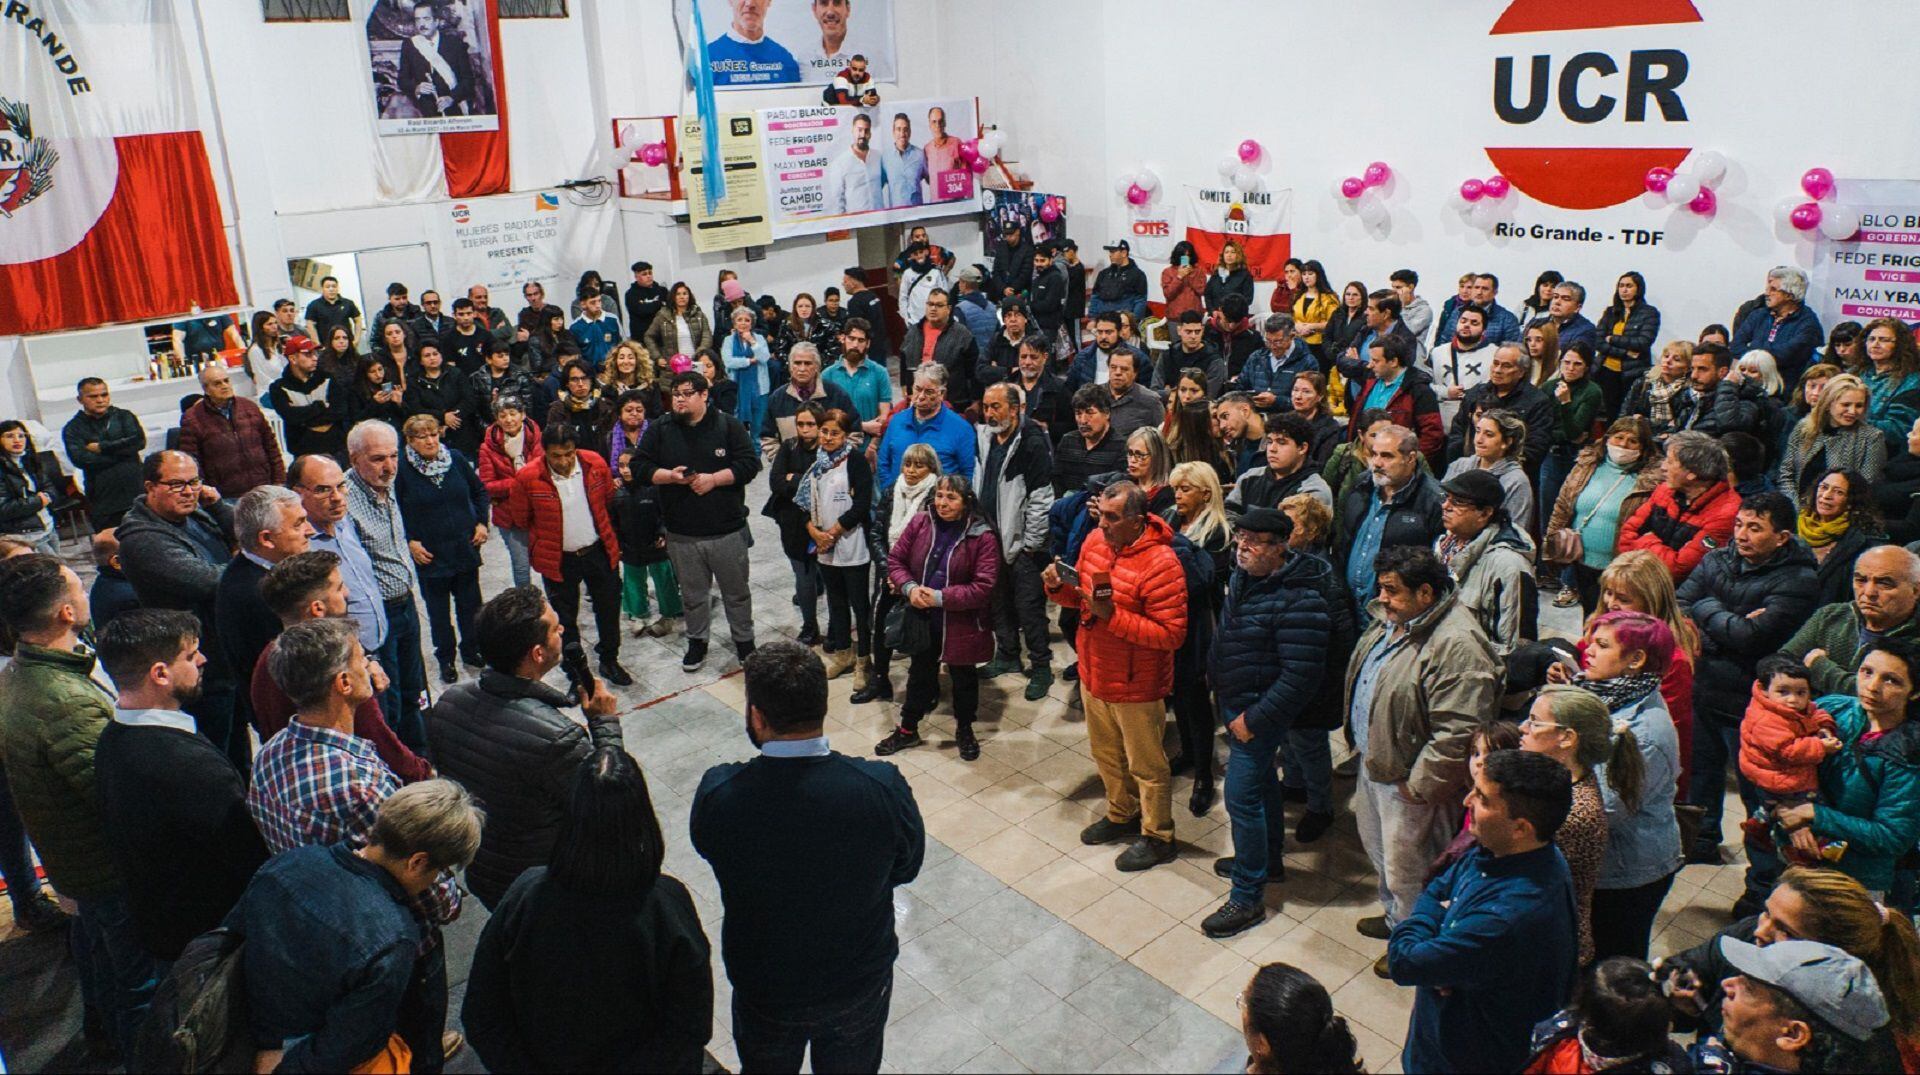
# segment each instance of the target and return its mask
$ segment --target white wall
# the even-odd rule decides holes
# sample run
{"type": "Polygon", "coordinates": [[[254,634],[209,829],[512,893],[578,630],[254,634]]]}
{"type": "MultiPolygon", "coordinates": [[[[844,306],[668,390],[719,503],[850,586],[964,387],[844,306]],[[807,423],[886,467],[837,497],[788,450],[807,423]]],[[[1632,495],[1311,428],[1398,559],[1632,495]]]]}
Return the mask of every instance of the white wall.
{"type": "MultiPolygon", "coordinates": [[[[1777,0],[1695,0],[1701,25],[1488,36],[1504,3],[1415,3],[1410,0],[1347,0],[1330,21],[1327,6],[1299,0],[1211,0],[1174,9],[1144,0],[976,1],[940,7],[937,22],[947,58],[939,90],[979,94],[984,114],[1007,122],[1010,147],[1046,191],[1068,195],[1071,232],[1098,261],[1097,240],[1120,233],[1125,208],[1110,186],[1116,173],[1157,160],[1165,197],[1182,198],[1182,183],[1215,185],[1215,164],[1245,137],[1258,138],[1277,159],[1269,186],[1294,189],[1293,252],[1324,261],[1332,278],[1383,287],[1390,270],[1413,267],[1436,308],[1462,271],[1495,271],[1507,305],[1518,301],[1539,271],[1554,267],[1588,285],[1594,317],[1620,271],[1641,269],[1671,332],[1691,334],[1759,292],[1764,268],[1780,262],[1810,266],[1813,244],[1778,234],[1771,213],[1809,167],[1823,164],[1845,179],[1920,176],[1920,144],[1898,103],[1920,93],[1920,65],[1874,61],[1873,41],[1910,41],[1920,34],[1920,6],[1899,0],[1806,5],[1777,0]],[[1483,145],[1670,146],[1718,149],[1733,162],[1716,220],[1694,225],[1682,210],[1627,205],[1579,213],[1521,200],[1517,223],[1603,230],[1611,240],[1591,245],[1488,237],[1462,225],[1444,200],[1465,179],[1494,173],[1483,145]],[[1690,114],[1685,124],[1605,122],[1588,126],[1544,121],[1525,131],[1505,127],[1491,109],[1493,57],[1549,52],[1557,61],[1592,48],[1625,62],[1630,49],[1681,47],[1692,61],[1681,95],[1690,114]],[[1399,175],[1388,235],[1374,238],[1336,205],[1332,184],[1378,158],[1399,175]],[[1667,233],[1657,247],[1629,247],[1610,237],[1627,226],[1667,233]]],[[[1156,300],[1159,265],[1147,265],[1156,300]]]]}

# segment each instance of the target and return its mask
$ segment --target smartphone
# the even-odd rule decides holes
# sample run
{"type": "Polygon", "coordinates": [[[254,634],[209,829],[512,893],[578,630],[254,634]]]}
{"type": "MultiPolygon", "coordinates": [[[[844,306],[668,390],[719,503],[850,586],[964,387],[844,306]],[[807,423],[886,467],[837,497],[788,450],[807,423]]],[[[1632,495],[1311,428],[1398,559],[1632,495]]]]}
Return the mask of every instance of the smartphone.
{"type": "Polygon", "coordinates": [[[1180,266],[1190,266],[1192,263],[1192,259],[1190,255],[1182,255],[1180,259],[1180,266]]]}
{"type": "Polygon", "coordinates": [[[1062,560],[1056,558],[1054,565],[1063,585],[1073,588],[1078,589],[1080,585],[1080,578],[1076,569],[1062,560]]]}

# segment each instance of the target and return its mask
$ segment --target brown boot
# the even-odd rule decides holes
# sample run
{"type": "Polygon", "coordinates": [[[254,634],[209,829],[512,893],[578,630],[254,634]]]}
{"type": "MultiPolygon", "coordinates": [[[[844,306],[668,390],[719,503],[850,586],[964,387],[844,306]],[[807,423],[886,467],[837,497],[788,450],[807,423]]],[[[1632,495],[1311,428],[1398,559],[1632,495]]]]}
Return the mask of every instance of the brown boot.
{"type": "Polygon", "coordinates": [[[854,688],[855,692],[866,690],[871,677],[871,663],[868,657],[858,657],[855,662],[854,671],[854,688]]]}
{"type": "Polygon", "coordinates": [[[852,647],[825,654],[826,679],[832,680],[837,678],[852,669],[855,663],[855,656],[852,647]]]}

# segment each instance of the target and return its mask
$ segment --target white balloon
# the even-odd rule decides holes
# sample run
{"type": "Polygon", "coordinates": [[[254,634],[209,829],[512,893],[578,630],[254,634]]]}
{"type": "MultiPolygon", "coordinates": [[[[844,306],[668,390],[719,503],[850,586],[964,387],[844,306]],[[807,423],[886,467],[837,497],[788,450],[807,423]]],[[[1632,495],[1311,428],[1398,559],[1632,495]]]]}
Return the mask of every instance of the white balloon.
{"type": "MultiPolygon", "coordinates": [[[[1230,182],[1242,164],[1236,156],[1229,155],[1221,159],[1217,166],[1217,171],[1223,182],[1230,182]]],[[[1340,181],[1336,180],[1336,190],[1340,181]]]]}
{"type": "Polygon", "coordinates": [[[1242,193],[1250,193],[1259,189],[1261,182],[1258,173],[1251,168],[1242,166],[1235,171],[1233,178],[1233,186],[1242,193]]]}
{"type": "Polygon", "coordinates": [[[1711,187],[1716,186],[1725,175],[1729,165],[1727,158],[1718,151],[1709,149],[1692,154],[1687,163],[1686,171],[1706,186],[1711,187]]]}
{"type": "Polygon", "coordinates": [[[1858,212],[1849,208],[1828,205],[1823,207],[1823,215],[1819,227],[1820,232],[1830,240],[1844,240],[1854,235],[1860,228],[1860,220],[1858,212]]]}
{"type": "Polygon", "coordinates": [[[1482,202],[1475,204],[1468,214],[1470,223],[1477,229],[1483,231],[1489,231],[1497,220],[1498,214],[1496,206],[1483,200],[1482,202]]]}
{"type": "Polygon", "coordinates": [[[1123,171],[1117,175],[1114,184],[1115,193],[1124,197],[1129,189],[1136,181],[1136,176],[1131,172],[1123,171]]]}
{"type": "Polygon", "coordinates": [[[978,146],[981,154],[991,158],[999,155],[1004,146],[1002,137],[998,131],[989,131],[978,140],[978,146]]]}
{"type": "Polygon", "coordinates": [[[1669,205],[1684,205],[1690,202],[1699,194],[1702,184],[1699,179],[1689,175],[1679,174],[1669,180],[1666,191],[1666,197],[1669,205]]]}
{"type": "Polygon", "coordinates": [[[1474,203],[1467,201],[1455,187],[1447,195],[1445,200],[1448,207],[1464,214],[1473,207],[1474,203]]]}
{"type": "Polygon", "coordinates": [[[1357,211],[1362,221],[1370,227],[1378,227],[1387,222],[1389,215],[1387,204],[1370,188],[1361,198],[1357,199],[1357,211]]]}
{"type": "Polygon", "coordinates": [[[1802,197],[1789,197],[1778,202],[1774,208],[1774,220],[1779,227],[1789,229],[1793,227],[1791,217],[1795,209],[1808,199],[1802,197]]]}
{"type": "Polygon", "coordinates": [[[1135,184],[1150,193],[1159,189],[1160,179],[1154,171],[1147,169],[1140,172],[1134,179],[1135,184]]]}

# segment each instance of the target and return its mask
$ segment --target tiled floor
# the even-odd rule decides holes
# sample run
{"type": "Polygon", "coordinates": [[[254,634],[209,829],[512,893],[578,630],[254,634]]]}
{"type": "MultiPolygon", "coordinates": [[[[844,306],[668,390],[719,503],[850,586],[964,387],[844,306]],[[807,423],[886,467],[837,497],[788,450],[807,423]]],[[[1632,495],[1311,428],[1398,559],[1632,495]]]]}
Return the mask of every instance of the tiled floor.
{"type": "MultiPolygon", "coordinates": [[[[884,1068],[894,1071],[1234,1071],[1243,1055],[1234,998],[1258,965],[1286,961],[1317,975],[1351,1023],[1370,1071],[1396,1071],[1412,993],[1375,978],[1370,968],[1385,946],[1354,933],[1353,922],[1376,911],[1374,881],[1344,804],[1353,782],[1336,781],[1343,816],[1326,838],[1287,854],[1287,882],[1267,888],[1268,921],[1224,943],[1205,938],[1198,925],[1223,900],[1227,885],[1210,872],[1212,858],[1232,851],[1221,806],[1196,819],[1186,811],[1189,781],[1175,781],[1178,861],[1143,873],[1122,875],[1111,863],[1119,847],[1084,848],[1076,836],[1103,805],[1080,713],[1065,682],[1036,704],[1021,698],[1022,679],[1010,676],[982,684],[982,758],[971,764],[958,760],[944,710],[922,726],[929,744],[894,757],[915,791],[930,838],[921,877],[895,895],[901,947],[884,1068]]],[[[721,913],[715,881],[686,839],[689,797],[708,766],[751,754],[742,730],[743,691],[729,647],[717,643],[706,670],[691,676],[679,671],[680,640],[627,639],[622,655],[639,682],[622,693],[635,705],[622,718],[628,747],[646,769],[670,847],[665,868],[690,886],[715,947],[716,1018],[710,1052],[733,1069],[728,985],[717,952],[721,913]]],[[[58,939],[0,934],[0,1045],[14,1070],[84,1069],[77,1047],[78,1005],[58,939]]],[[[1656,924],[1656,954],[1695,945],[1720,927],[1741,885],[1737,864],[1683,870],[1656,924]]],[[[755,616],[761,639],[797,630],[788,570],[769,523],[755,514],[755,616]]],[[[864,756],[891,725],[891,706],[848,704],[851,676],[833,683],[828,730],[835,749],[864,756]]],[[[485,909],[469,900],[467,913],[448,931],[455,1014],[485,909]]],[[[504,585],[503,550],[491,545],[482,587],[491,594],[504,585]]],[[[1578,621],[1548,605],[1542,613],[1544,629],[1571,634],[1578,621]]],[[[480,1070],[469,1050],[451,1069],[480,1070]]],[[[1057,668],[1067,663],[1065,646],[1056,646],[1057,668]]],[[[0,901],[0,931],[11,927],[0,901]]]]}

